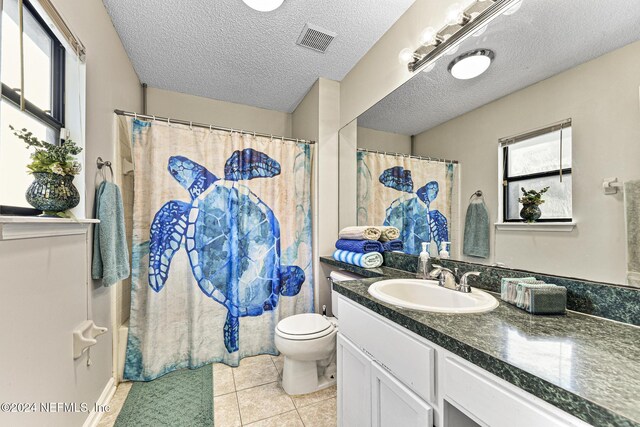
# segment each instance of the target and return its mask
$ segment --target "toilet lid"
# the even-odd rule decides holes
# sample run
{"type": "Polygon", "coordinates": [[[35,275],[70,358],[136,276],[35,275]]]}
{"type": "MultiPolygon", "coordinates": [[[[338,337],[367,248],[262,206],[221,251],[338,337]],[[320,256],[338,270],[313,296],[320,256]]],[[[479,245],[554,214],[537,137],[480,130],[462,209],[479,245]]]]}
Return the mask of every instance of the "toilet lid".
{"type": "Polygon", "coordinates": [[[277,324],[277,329],[284,334],[298,336],[305,336],[324,332],[328,333],[334,328],[333,324],[320,314],[312,313],[305,313],[292,316],[282,320],[277,324]]]}

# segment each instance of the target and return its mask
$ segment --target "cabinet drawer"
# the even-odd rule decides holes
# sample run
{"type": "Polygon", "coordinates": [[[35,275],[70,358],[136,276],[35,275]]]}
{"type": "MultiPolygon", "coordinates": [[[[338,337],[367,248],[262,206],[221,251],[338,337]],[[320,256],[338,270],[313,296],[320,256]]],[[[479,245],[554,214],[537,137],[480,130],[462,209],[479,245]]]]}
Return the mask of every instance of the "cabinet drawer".
{"type": "Polygon", "coordinates": [[[391,325],[352,303],[340,297],[338,302],[340,315],[339,320],[339,331],[353,342],[359,348],[369,355],[417,394],[425,401],[434,402],[434,349],[408,335],[402,328],[391,325]]]}
{"type": "Polygon", "coordinates": [[[503,385],[498,382],[502,380],[492,378],[491,374],[482,372],[478,369],[466,366],[452,357],[446,357],[444,366],[445,376],[443,388],[444,398],[453,404],[491,427],[584,427],[589,425],[582,421],[521,390],[510,390],[508,385],[503,385]]]}

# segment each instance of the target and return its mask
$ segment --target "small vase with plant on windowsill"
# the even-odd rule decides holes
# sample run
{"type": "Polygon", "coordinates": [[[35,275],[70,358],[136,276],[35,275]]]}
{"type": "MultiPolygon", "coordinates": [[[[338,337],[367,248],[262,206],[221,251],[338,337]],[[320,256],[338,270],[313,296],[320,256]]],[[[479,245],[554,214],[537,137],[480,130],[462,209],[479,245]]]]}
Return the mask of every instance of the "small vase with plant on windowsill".
{"type": "Polygon", "coordinates": [[[520,216],[526,223],[535,223],[542,215],[539,205],[545,202],[541,196],[549,190],[548,186],[539,191],[533,190],[526,190],[523,186],[521,190],[523,194],[518,200],[523,206],[520,212],[520,216]]]}
{"type": "Polygon", "coordinates": [[[40,140],[26,129],[17,130],[11,125],[10,128],[18,138],[23,140],[28,148],[34,148],[31,158],[32,162],[26,166],[34,177],[34,181],[28,188],[25,195],[27,202],[36,209],[43,211],[43,216],[67,217],[71,216],[67,211],[78,205],[80,200],[79,192],[73,184],[74,176],[81,172],[81,164],[73,158],[83,150],[69,139],[58,145],[40,140]]]}

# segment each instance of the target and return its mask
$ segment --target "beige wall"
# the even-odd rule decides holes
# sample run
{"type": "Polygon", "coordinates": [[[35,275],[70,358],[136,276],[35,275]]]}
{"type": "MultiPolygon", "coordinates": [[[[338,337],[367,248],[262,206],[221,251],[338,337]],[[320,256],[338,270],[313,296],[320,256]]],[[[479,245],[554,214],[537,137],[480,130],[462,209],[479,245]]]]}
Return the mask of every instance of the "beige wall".
{"type": "MultiPolygon", "coordinates": [[[[117,108],[136,111],[140,111],[142,104],[140,83],[101,0],[87,0],[80,2],[73,0],[53,0],[54,4],[74,32],[82,41],[87,49],[86,62],[86,134],[85,147],[86,192],[84,200],[87,214],[92,216],[96,178],[96,160],[98,156],[116,162],[113,132],[113,110],[117,108]]],[[[109,327],[109,333],[98,338],[98,344],[91,349],[91,366],[89,370],[89,378],[77,378],[77,383],[87,387],[84,398],[86,402],[93,402],[98,398],[108,380],[112,375],[112,332],[111,328],[112,310],[111,300],[113,288],[104,288],[96,281],[90,286],[92,317],[96,324],[109,327]]]]}
{"type": "Polygon", "coordinates": [[[357,127],[357,147],[373,150],[407,154],[411,154],[411,136],[388,132],[381,131],[362,127],[357,127]]]}
{"type": "Polygon", "coordinates": [[[458,159],[462,163],[461,196],[464,211],[470,194],[478,189],[483,189],[492,221],[498,221],[498,138],[514,134],[567,118],[573,118],[573,212],[577,227],[571,232],[540,232],[492,231],[492,257],[488,262],[503,262],[509,266],[616,283],[625,283],[626,268],[625,253],[626,241],[622,194],[605,196],[602,191],[602,178],[617,177],[623,181],[639,178],[640,140],[639,88],[640,84],[640,41],[632,44],[498,100],[416,136],[414,147],[415,154],[458,159]]]}
{"type": "Polygon", "coordinates": [[[292,133],[292,118],[291,114],[207,98],[154,88],[147,88],[147,114],[211,124],[226,127],[290,137],[292,133]]]}
{"type": "Polygon", "coordinates": [[[428,25],[438,29],[444,25],[446,10],[455,0],[417,0],[359,61],[345,77],[341,83],[341,91],[340,110],[341,114],[340,127],[344,126],[350,122],[413,76],[407,69],[407,64],[400,63],[398,59],[399,52],[405,48],[417,49],[420,34],[428,25]]]}
{"type": "Polygon", "coordinates": [[[330,289],[326,279],[325,266],[318,263],[318,256],[332,254],[338,233],[338,160],[338,138],[340,102],[340,83],[321,78],[313,86],[293,113],[293,137],[313,140],[317,142],[315,149],[316,159],[314,163],[314,245],[315,261],[316,311],[320,310],[324,304],[330,307],[330,289]]]}

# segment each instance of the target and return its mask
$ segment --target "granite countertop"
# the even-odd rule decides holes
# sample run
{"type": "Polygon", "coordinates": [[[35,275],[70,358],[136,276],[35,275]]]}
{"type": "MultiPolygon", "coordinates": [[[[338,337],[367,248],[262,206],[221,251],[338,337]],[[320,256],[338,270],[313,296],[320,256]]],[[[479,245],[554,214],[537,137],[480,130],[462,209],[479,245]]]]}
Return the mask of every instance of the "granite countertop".
{"type": "Polygon", "coordinates": [[[385,267],[366,269],[336,261],[329,257],[320,257],[322,262],[368,277],[362,280],[337,283],[332,287],[335,291],[503,379],[573,415],[595,426],[640,426],[640,328],[634,326],[569,311],[564,315],[535,316],[503,302],[492,312],[473,314],[447,314],[415,311],[394,306],[375,299],[368,292],[368,286],[382,279],[409,277],[414,278],[414,274],[385,267]]]}

